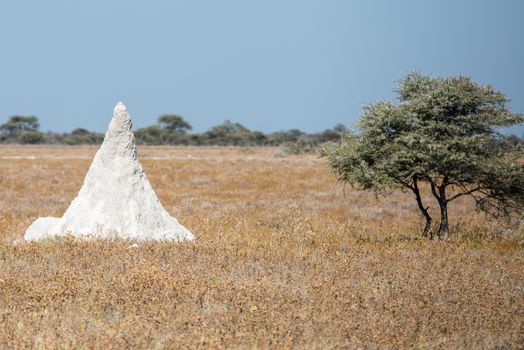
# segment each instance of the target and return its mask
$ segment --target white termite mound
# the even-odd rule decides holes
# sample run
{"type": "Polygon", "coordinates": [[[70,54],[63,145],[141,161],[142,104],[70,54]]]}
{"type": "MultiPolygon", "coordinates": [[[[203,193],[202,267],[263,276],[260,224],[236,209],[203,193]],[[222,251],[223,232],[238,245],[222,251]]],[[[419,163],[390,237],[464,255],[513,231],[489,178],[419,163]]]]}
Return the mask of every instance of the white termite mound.
{"type": "Polygon", "coordinates": [[[43,217],[36,220],[26,231],[24,239],[30,241],[70,235],[81,238],[122,238],[140,241],[149,240],[176,241],[194,239],[193,234],[184,227],[164,209],[149,182],[137,158],[136,148],[131,119],[126,107],[120,102],[114,107],[114,113],[103,143],[96,154],[85,178],[84,183],[79,193],[61,218],[43,217]]]}

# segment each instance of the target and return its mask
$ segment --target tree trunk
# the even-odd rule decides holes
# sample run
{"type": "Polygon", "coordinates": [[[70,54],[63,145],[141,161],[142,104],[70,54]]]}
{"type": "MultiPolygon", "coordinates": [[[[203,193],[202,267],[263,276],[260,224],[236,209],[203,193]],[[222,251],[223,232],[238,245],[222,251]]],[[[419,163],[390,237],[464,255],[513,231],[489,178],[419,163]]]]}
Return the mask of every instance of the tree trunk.
{"type": "Polygon", "coordinates": [[[430,215],[428,213],[427,209],[423,209],[423,214],[426,220],[425,226],[423,231],[423,235],[425,238],[429,238],[431,241],[433,238],[433,233],[431,229],[432,219],[430,215]]]}
{"type": "Polygon", "coordinates": [[[426,221],[425,226],[423,232],[423,236],[426,238],[433,239],[433,233],[431,229],[432,218],[431,217],[428,212],[429,207],[424,207],[421,197],[416,176],[414,176],[413,179],[413,187],[412,189],[416,197],[417,202],[419,209],[422,213],[425,218],[426,221]]]}
{"type": "Polygon", "coordinates": [[[438,200],[440,208],[440,222],[438,234],[439,238],[447,238],[449,234],[448,211],[448,201],[446,197],[446,187],[442,185],[439,189],[439,195],[438,200]]]}

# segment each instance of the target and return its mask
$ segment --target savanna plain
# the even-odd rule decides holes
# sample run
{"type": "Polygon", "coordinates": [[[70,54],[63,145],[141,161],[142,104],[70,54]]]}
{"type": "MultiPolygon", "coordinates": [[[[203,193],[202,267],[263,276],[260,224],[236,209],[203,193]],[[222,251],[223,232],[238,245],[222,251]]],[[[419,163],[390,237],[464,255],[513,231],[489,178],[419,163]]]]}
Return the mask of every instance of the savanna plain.
{"type": "Polygon", "coordinates": [[[324,160],[312,155],[274,157],[275,149],[160,147],[138,147],[139,158],[152,185],[166,209],[197,236],[197,241],[181,243],[145,243],[133,248],[132,242],[59,240],[36,243],[17,243],[26,229],[38,216],[61,216],[82,185],[84,177],[97,148],[84,146],[24,146],[0,145],[0,348],[106,348],[227,348],[232,349],[277,348],[329,349],[334,348],[459,348],[514,349],[524,347],[524,227],[516,220],[509,224],[484,218],[467,199],[456,200],[450,209],[453,237],[448,241],[427,241],[421,237],[422,220],[409,193],[396,192],[385,198],[339,185],[324,160]]]}

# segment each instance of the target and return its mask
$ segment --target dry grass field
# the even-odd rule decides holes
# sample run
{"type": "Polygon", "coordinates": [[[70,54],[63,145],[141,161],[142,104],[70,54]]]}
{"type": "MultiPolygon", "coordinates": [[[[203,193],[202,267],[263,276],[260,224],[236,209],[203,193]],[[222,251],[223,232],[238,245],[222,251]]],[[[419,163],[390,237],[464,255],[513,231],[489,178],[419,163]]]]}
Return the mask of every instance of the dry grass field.
{"type": "Polygon", "coordinates": [[[518,221],[508,226],[485,219],[466,200],[454,202],[450,210],[454,236],[449,242],[429,242],[419,238],[422,222],[410,194],[396,193],[385,199],[338,185],[324,161],[313,156],[274,157],[271,149],[140,147],[138,156],[165,208],[198,237],[198,241],[178,244],[154,243],[132,248],[129,242],[76,241],[69,239],[39,243],[12,244],[38,216],[61,216],[80,188],[96,147],[6,146],[0,146],[0,348],[173,348],[217,348],[240,349],[267,348],[331,349],[336,348],[456,348],[515,349],[524,347],[524,232],[518,221]]]}

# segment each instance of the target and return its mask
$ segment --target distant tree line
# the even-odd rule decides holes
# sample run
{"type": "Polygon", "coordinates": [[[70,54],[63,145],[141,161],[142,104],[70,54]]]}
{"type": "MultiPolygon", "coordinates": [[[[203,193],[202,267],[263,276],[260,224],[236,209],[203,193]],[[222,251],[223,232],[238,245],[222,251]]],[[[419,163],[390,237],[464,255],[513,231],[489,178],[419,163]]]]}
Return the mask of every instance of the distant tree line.
{"type": "Polygon", "coordinates": [[[0,143],[42,144],[68,144],[72,145],[79,144],[100,144],[103,140],[104,134],[90,131],[82,128],[78,128],[69,133],[46,132],[46,133],[39,131],[40,125],[37,117],[33,116],[11,116],[6,123],[0,125],[0,143]]]}
{"type": "MultiPolygon", "coordinates": [[[[259,146],[280,146],[281,152],[287,154],[294,154],[311,152],[320,144],[330,141],[338,141],[347,130],[344,125],[338,124],[333,128],[317,133],[306,133],[297,129],[293,129],[286,131],[280,131],[267,134],[259,131],[253,131],[239,123],[235,123],[228,120],[202,133],[190,133],[192,126],[182,116],[170,114],[160,115],[156,124],[135,130],[135,136],[138,144],[156,145],[192,145],[223,146],[240,146],[244,147],[259,146]]],[[[103,140],[105,134],[90,131],[82,128],[78,128],[69,133],[40,132],[38,118],[34,116],[11,116],[8,121],[0,126],[0,143],[45,144],[65,144],[69,145],[92,144],[100,144],[103,140]]],[[[519,142],[523,141],[517,138],[519,142]]]]}

